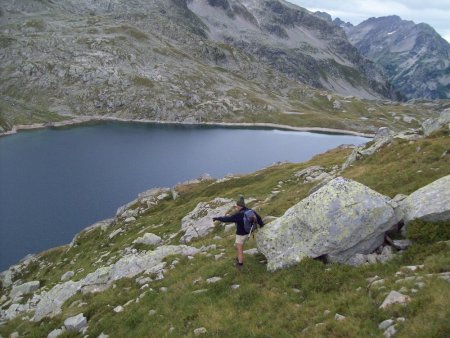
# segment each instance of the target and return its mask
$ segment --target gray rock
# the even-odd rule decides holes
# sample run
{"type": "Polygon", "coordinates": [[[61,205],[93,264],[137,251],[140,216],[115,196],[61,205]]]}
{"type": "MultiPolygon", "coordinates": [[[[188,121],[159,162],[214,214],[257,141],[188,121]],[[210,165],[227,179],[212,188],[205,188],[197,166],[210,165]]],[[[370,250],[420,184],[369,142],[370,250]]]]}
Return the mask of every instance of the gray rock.
{"type": "Polygon", "coordinates": [[[342,320],[346,319],[346,317],[337,313],[335,315],[335,320],[339,321],[343,321],[342,320]]]}
{"type": "Polygon", "coordinates": [[[381,330],[385,330],[390,326],[395,323],[395,321],[391,319],[387,319],[389,320],[385,320],[378,325],[378,328],[381,330]]]}
{"type": "Polygon", "coordinates": [[[214,229],[215,225],[211,218],[222,216],[232,208],[235,204],[235,202],[229,199],[217,198],[209,202],[200,202],[193,211],[192,211],[182,219],[181,230],[186,233],[181,237],[180,241],[184,243],[188,243],[194,238],[206,236],[214,229]]]}
{"type": "Polygon", "coordinates": [[[402,294],[396,291],[391,291],[387,297],[385,299],[379,308],[381,309],[385,309],[393,304],[404,304],[410,301],[410,297],[402,294]]]}
{"type": "Polygon", "coordinates": [[[16,331],[12,333],[11,333],[9,337],[10,338],[19,338],[20,336],[18,332],[16,331]]]}
{"type": "Polygon", "coordinates": [[[438,119],[427,119],[422,125],[422,129],[425,136],[427,136],[438,130],[447,124],[450,123],[450,109],[447,109],[442,112],[441,113],[438,119]]]}
{"type": "Polygon", "coordinates": [[[129,217],[125,219],[124,222],[125,223],[131,223],[136,221],[136,218],[134,217],[129,217]]]}
{"type": "Polygon", "coordinates": [[[207,279],[206,278],[206,282],[209,284],[216,283],[221,280],[223,279],[220,277],[212,277],[207,279]]]}
{"type": "Polygon", "coordinates": [[[395,325],[393,325],[389,327],[383,334],[386,338],[389,338],[395,335],[397,331],[396,332],[395,325]]]}
{"type": "Polygon", "coordinates": [[[156,310],[152,309],[148,311],[150,312],[148,314],[151,316],[155,315],[157,312],[156,310]]]}
{"type": "Polygon", "coordinates": [[[359,253],[367,254],[372,252],[383,243],[385,232],[398,222],[389,199],[357,182],[340,177],[329,183],[291,208],[281,217],[259,230],[256,236],[258,251],[265,255],[268,261],[268,269],[273,270],[289,266],[301,261],[305,257],[318,257],[326,254],[331,261],[346,263],[353,256],[359,253]]]}
{"type": "Polygon", "coordinates": [[[145,233],[144,236],[139,238],[134,241],[133,242],[133,243],[140,244],[150,245],[154,246],[158,245],[162,243],[162,238],[152,233],[145,233]]]}
{"type": "Polygon", "coordinates": [[[233,224],[226,224],[224,230],[225,233],[227,233],[231,231],[235,228],[235,225],[233,224]]]}
{"type": "Polygon", "coordinates": [[[259,253],[258,249],[257,248],[253,248],[251,249],[246,250],[245,249],[244,254],[249,255],[255,255],[259,253]]]}
{"type": "Polygon", "coordinates": [[[437,180],[419,189],[410,195],[399,204],[399,211],[405,223],[406,224],[417,218],[432,222],[450,219],[450,174],[437,180]]]}
{"type": "Polygon", "coordinates": [[[166,257],[174,255],[184,255],[186,256],[198,254],[199,250],[195,248],[183,245],[177,246],[160,246],[153,251],[149,251],[133,254],[123,257],[110,266],[102,267],[91,273],[81,280],[76,282],[70,281],[55,286],[47,292],[43,292],[39,297],[33,321],[38,321],[47,316],[53,316],[59,314],[63,303],[79,291],[87,288],[90,292],[98,290],[103,290],[111,285],[117,280],[124,278],[131,278],[141,273],[154,274],[159,278],[166,263],[162,262],[166,257]]]}
{"type": "Polygon", "coordinates": [[[109,335],[107,335],[102,332],[97,338],[109,338],[109,335]]]}
{"type": "Polygon", "coordinates": [[[66,331],[65,327],[61,327],[63,328],[58,328],[52,331],[48,334],[47,338],[56,338],[62,334],[66,331]]]}
{"type": "Polygon", "coordinates": [[[120,305],[116,307],[113,309],[114,312],[119,313],[124,311],[124,307],[120,305]]]}
{"type": "Polygon", "coordinates": [[[196,328],[194,331],[194,335],[196,336],[204,334],[208,333],[207,332],[206,328],[202,327],[200,328],[196,328]]]}
{"type": "Polygon", "coordinates": [[[121,228],[120,228],[118,229],[117,229],[114,231],[109,235],[109,239],[111,239],[115,237],[121,233],[125,231],[121,228]]]}
{"type": "Polygon", "coordinates": [[[64,325],[67,331],[72,331],[79,332],[84,328],[87,326],[87,319],[88,318],[84,317],[83,313],[78,314],[78,315],[68,318],[64,321],[64,325]]]}
{"type": "Polygon", "coordinates": [[[364,157],[371,156],[380,149],[390,143],[391,143],[394,137],[394,133],[390,129],[386,127],[381,127],[377,132],[373,140],[373,143],[368,146],[363,145],[354,149],[345,162],[342,167],[343,171],[356,161],[364,157]]]}
{"type": "Polygon", "coordinates": [[[74,272],[72,271],[68,271],[61,276],[61,281],[65,281],[69,280],[74,276],[74,272]]]}
{"type": "Polygon", "coordinates": [[[398,249],[400,250],[404,250],[408,248],[408,247],[412,245],[412,243],[411,241],[406,239],[407,240],[393,240],[394,246],[398,249]]]}
{"type": "Polygon", "coordinates": [[[13,287],[10,293],[10,298],[14,299],[17,296],[25,294],[28,294],[37,290],[40,288],[40,282],[38,281],[32,281],[16,286],[13,287]]]}
{"type": "Polygon", "coordinates": [[[368,262],[367,256],[359,253],[351,257],[347,260],[347,264],[355,266],[359,266],[364,264],[368,262]]]}

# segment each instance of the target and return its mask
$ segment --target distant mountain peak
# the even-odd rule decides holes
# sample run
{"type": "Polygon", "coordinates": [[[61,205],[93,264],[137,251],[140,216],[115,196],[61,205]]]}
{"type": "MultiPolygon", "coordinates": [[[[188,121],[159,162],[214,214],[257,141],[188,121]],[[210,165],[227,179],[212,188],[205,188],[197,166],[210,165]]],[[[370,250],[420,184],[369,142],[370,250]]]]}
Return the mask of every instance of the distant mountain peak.
{"type": "Polygon", "coordinates": [[[365,56],[383,67],[390,80],[399,91],[408,98],[445,99],[450,97],[450,44],[445,40],[429,25],[425,23],[416,24],[412,21],[403,20],[397,15],[377,18],[371,18],[354,27],[344,27],[350,41],[365,56]]]}

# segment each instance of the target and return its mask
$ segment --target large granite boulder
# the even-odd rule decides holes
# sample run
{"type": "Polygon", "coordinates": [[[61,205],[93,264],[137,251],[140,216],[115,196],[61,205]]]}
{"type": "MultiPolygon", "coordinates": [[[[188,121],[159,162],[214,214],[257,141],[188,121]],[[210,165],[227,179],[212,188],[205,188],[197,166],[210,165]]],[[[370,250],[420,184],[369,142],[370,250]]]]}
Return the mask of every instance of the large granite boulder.
{"type": "Polygon", "coordinates": [[[437,180],[419,189],[400,202],[399,211],[399,217],[402,217],[405,224],[407,224],[414,219],[423,219],[430,222],[450,219],[450,174],[437,180]]]}
{"type": "Polygon", "coordinates": [[[332,261],[347,263],[350,258],[357,254],[367,254],[372,252],[384,242],[384,233],[397,224],[397,218],[392,204],[395,204],[388,198],[359,183],[342,177],[338,177],[291,208],[282,216],[260,230],[257,235],[257,246],[259,251],[265,255],[268,261],[268,270],[274,270],[289,266],[301,261],[305,257],[317,257],[325,255],[332,261]]]}
{"type": "Polygon", "coordinates": [[[231,208],[236,204],[232,199],[216,198],[214,200],[207,202],[200,202],[195,209],[185,216],[182,220],[181,229],[186,233],[181,237],[180,241],[184,243],[188,243],[194,238],[207,236],[214,228],[214,223],[211,218],[222,216],[231,208]]]}

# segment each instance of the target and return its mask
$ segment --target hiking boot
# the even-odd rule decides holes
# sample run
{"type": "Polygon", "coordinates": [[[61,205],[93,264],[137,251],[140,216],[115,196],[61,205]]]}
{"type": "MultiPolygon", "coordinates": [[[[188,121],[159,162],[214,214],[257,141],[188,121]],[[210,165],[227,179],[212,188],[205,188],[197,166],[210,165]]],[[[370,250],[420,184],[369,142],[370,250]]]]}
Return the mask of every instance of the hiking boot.
{"type": "Polygon", "coordinates": [[[243,265],[243,263],[239,263],[239,262],[236,258],[235,260],[235,264],[234,262],[235,267],[239,270],[242,269],[243,265]]]}

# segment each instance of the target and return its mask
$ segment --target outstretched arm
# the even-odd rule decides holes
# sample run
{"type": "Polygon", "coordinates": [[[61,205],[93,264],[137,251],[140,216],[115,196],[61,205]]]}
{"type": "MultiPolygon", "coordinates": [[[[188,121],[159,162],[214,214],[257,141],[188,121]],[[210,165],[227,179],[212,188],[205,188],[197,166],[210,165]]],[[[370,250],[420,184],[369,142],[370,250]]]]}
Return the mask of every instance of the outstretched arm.
{"type": "Polygon", "coordinates": [[[235,214],[231,216],[215,217],[214,216],[213,221],[217,221],[229,223],[232,222],[237,222],[239,217],[238,214],[235,214]]]}

